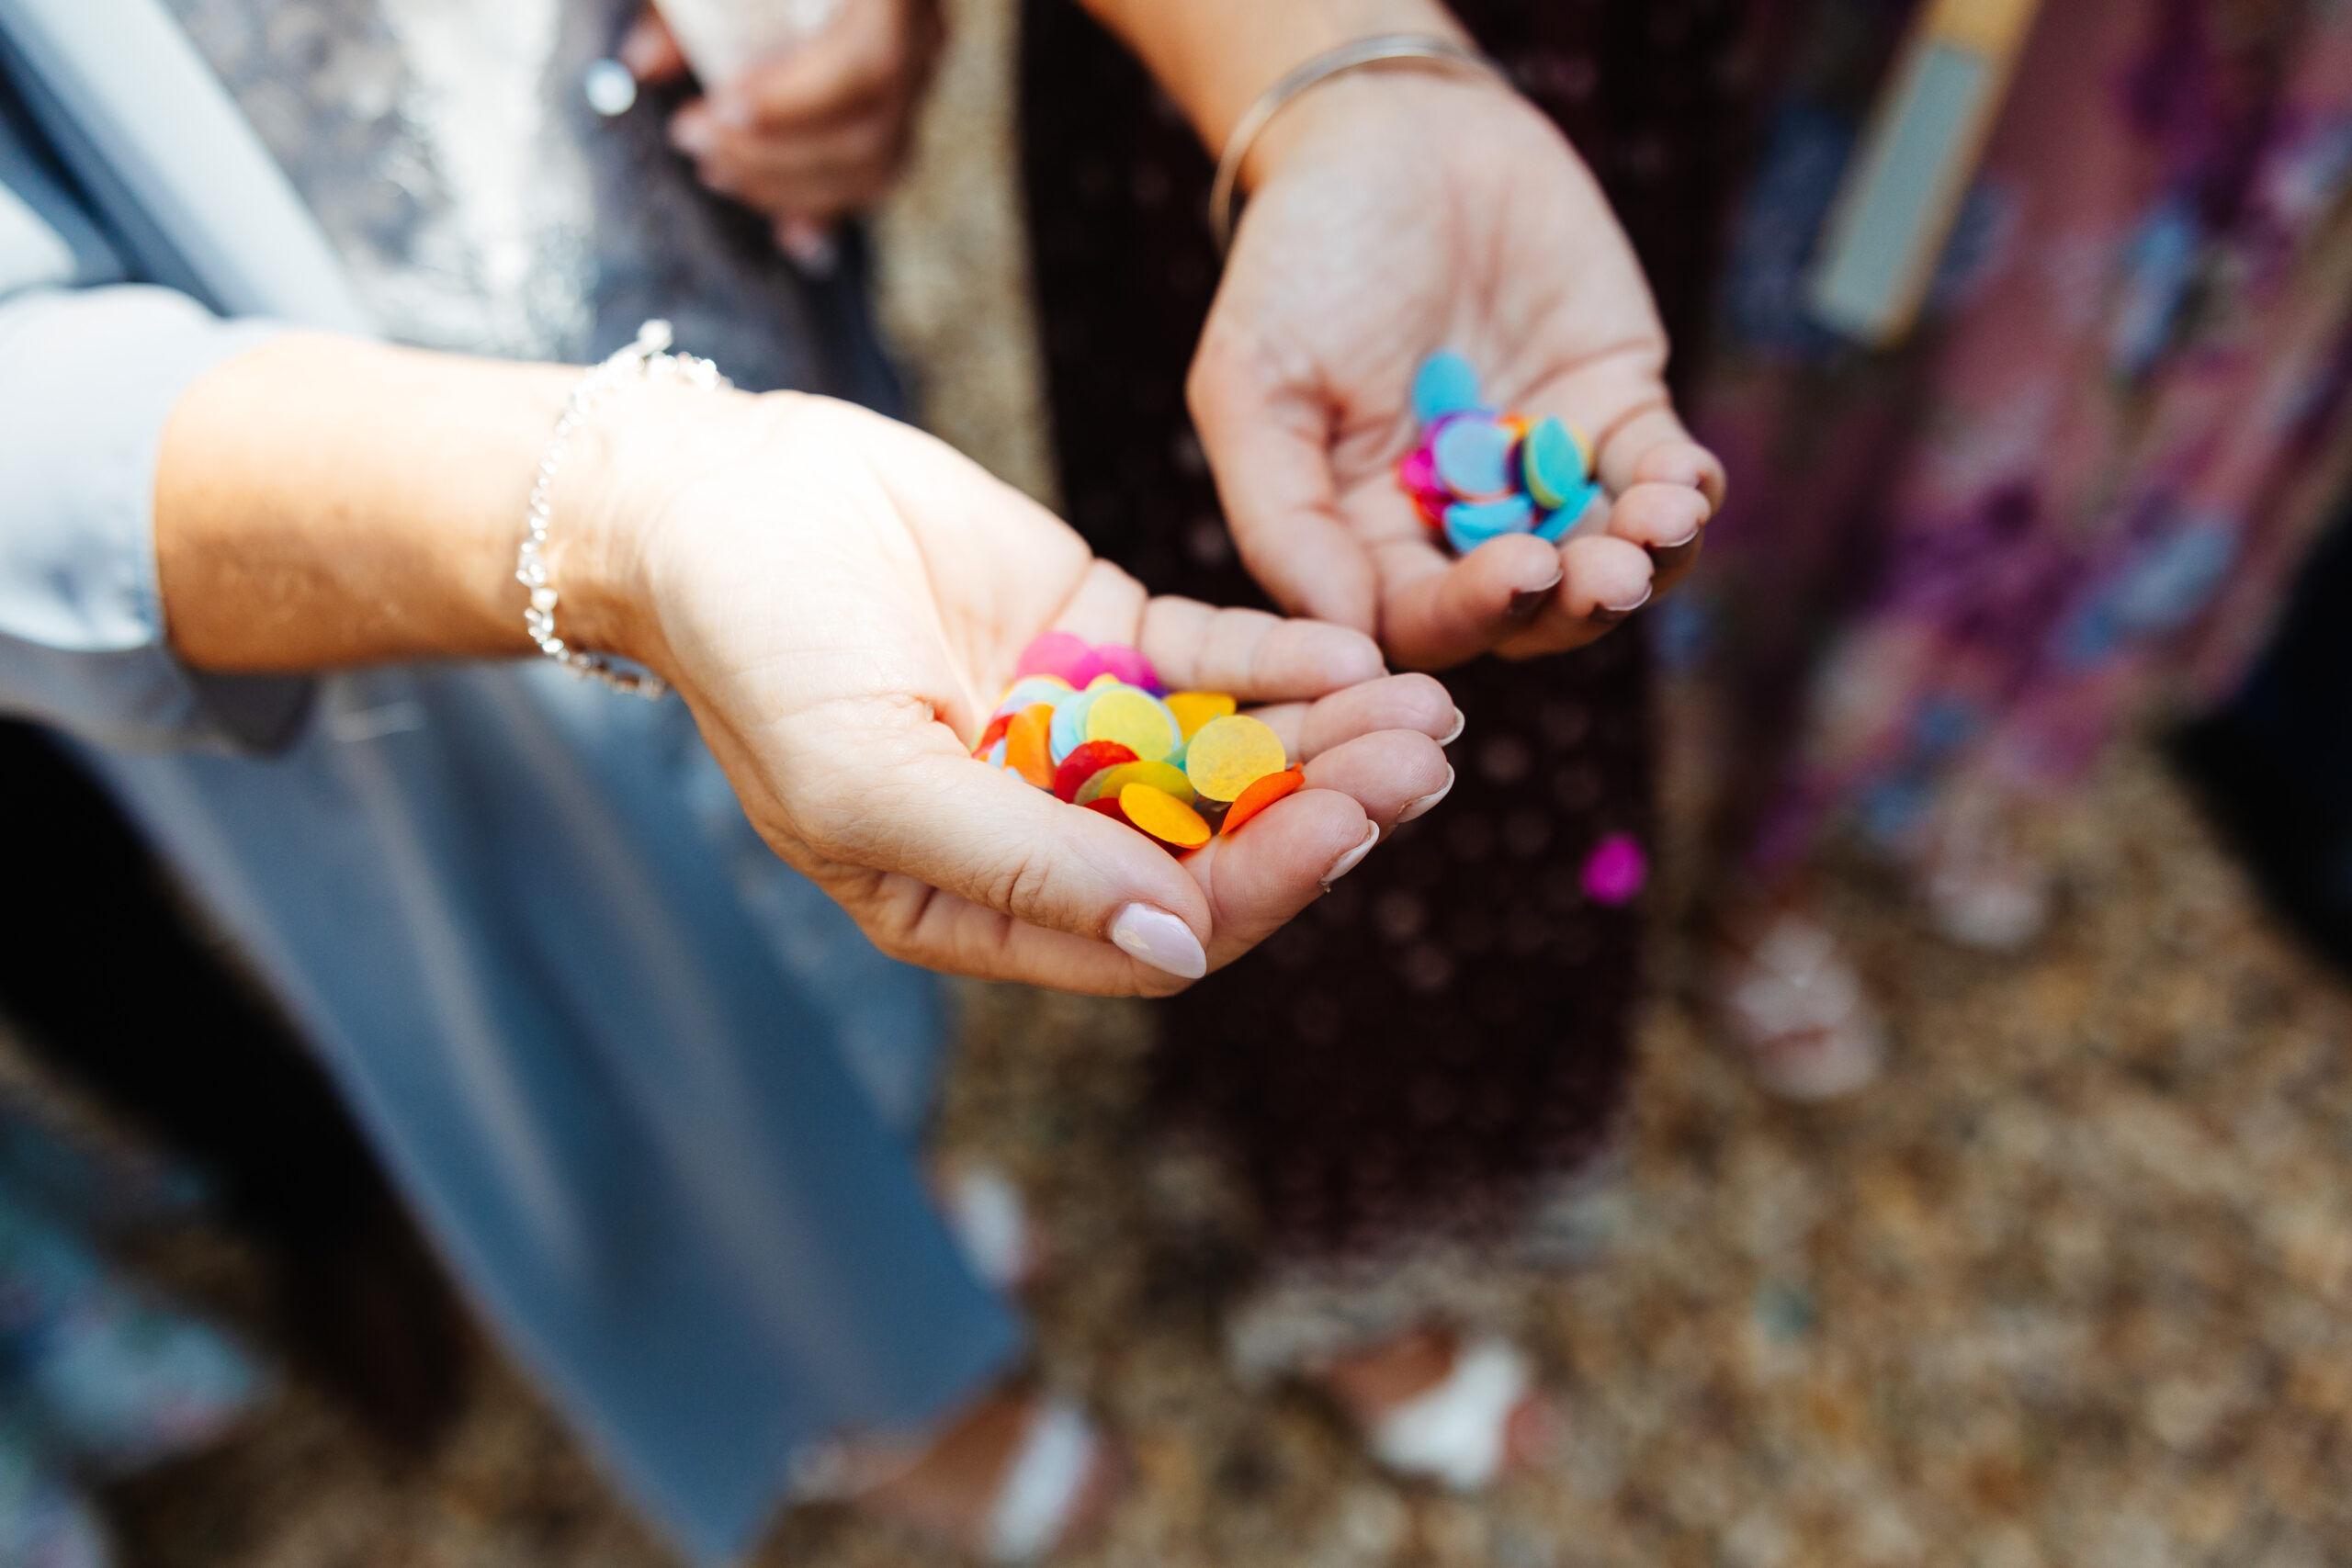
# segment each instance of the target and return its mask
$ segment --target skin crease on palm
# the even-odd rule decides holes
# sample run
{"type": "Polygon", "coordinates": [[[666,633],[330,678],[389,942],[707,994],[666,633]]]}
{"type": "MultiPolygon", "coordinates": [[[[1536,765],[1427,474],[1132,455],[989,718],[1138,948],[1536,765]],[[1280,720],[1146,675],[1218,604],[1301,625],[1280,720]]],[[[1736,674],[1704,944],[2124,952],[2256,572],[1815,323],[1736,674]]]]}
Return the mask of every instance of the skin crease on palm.
{"type": "Polygon", "coordinates": [[[1048,513],[932,438],[845,404],[783,394],[721,401],[749,417],[713,419],[707,400],[646,400],[656,430],[631,439],[663,455],[658,465],[619,465],[642,477],[569,498],[580,536],[615,538],[650,615],[603,639],[672,676],[770,846],[843,904],[884,951],[936,968],[1096,991],[1167,993],[1182,983],[1102,941],[1118,909],[1137,900],[1174,913],[1201,938],[1210,967],[1232,961],[1314,900],[1332,865],[1451,778],[1439,744],[1456,716],[1442,686],[1424,676],[1386,674],[1371,639],[1343,628],[1147,595],[1048,513]],[[1066,806],[1010,774],[975,763],[967,752],[1030,639],[1050,626],[1140,648],[1171,685],[1232,691],[1282,733],[1310,786],[1181,862],[1135,830],[1066,806]]]}

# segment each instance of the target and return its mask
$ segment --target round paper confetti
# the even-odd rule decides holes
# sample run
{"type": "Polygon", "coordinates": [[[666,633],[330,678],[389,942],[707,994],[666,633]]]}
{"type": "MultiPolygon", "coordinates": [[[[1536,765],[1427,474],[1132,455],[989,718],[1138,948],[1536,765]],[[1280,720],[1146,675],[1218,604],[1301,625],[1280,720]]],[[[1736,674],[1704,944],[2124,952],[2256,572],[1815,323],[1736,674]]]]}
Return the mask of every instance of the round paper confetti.
{"type": "Polygon", "coordinates": [[[1212,836],[1207,824],[1191,806],[1151,785],[1140,783],[1125,784],[1117,796],[1118,807],[1131,824],[1156,838],[1182,849],[1198,848],[1212,836]]]}
{"type": "Polygon", "coordinates": [[[1148,761],[1164,760],[1181,741],[1174,723],[1161,703],[1141,691],[1120,687],[1103,690],[1087,709],[1083,734],[1085,740],[1114,740],[1129,748],[1136,757],[1148,761]]]}
{"type": "Polygon", "coordinates": [[[1264,723],[1247,716],[1235,715],[1215,719],[1202,728],[1189,742],[1185,770],[1198,795],[1218,801],[1234,801],[1252,783],[1288,765],[1281,738],[1264,723]]]}
{"type": "Polygon", "coordinates": [[[1258,779],[1247,787],[1233,803],[1219,830],[1229,835],[1267,807],[1304,787],[1303,771],[1294,767],[1258,779]]]}

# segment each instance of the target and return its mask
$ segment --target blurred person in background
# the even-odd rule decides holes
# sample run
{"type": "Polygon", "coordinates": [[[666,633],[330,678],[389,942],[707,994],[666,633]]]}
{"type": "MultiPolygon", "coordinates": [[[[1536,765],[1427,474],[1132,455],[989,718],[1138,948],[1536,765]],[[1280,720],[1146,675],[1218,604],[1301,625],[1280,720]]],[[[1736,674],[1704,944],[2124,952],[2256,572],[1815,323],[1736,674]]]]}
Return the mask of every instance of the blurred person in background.
{"type": "Polygon", "coordinates": [[[1453,705],[1427,677],[1390,677],[1361,633],[1150,598],[1048,514],[922,436],[842,401],[729,390],[643,336],[587,379],[560,363],[607,348],[606,322],[665,308],[758,386],[880,387],[850,277],[808,288],[774,260],[768,226],[704,197],[662,151],[660,118],[610,138],[560,49],[580,25],[593,62],[627,19],[497,6],[192,12],[186,32],[153,0],[7,0],[0,6],[0,461],[12,500],[0,536],[0,708],[51,727],[115,796],[336,1078],[458,1275],[634,1495],[698,1557],[742,1552],[793,1474],[1007,1559],[1048,1550],[1105,1494],[1109,1449],[1079,1411],[1020,1376],[1021,1325],[956,1246],[922,1191],[913,1149],[939,1010],[917,964],[1084,989],[1165,993],[1239,955],[1354,866],[1408,804],[1441,789],[1453,705]],[[1136,833],[1072,812],[964,755],[1022,646],[1048,625],[1141,648],[1170,679],[1270,699],[1311,786],[1180,864],[1136,833]],[[624,666],[598,685],[533,660],[523,614],[560,601],[560,635],[624,666]],[[515,581],[532,498],[547,503],[546,578],[515,581]],[[421,343],[498,350],[505,362],[368,342],[375,327],[421,343]],[[283,144],[307,207],[254,134],[283,144]],[[210,40],[242,112],[189,39],[210,40]]]}
{"type": "Polygon", "coordinates": [[[2185,726],[2174,739],[2173,754],[2227,836],[2243,854],[2273,908],[2318,952],[2346,974],[2352,974],[2352,526],[2340,510],[2328,536],[2299,579],[2278,630],[2242,686],[2221,708],[2185,726]]]}
{"type": "MultiPolygon", "coordinates": [[[[1678,423],[1665,383],[1668,336],[1642,272],[1647,263],[1674,319],[1698,299],[1731,100],[1721,67],[1738,7],[1710,3],[1583,7],[1376,0],[1277,6],[1243,0],[1042,0],[1024,8],[1021,66],[1024,174],[1062,492],[1090,542],[1151,585],[1223,604],[1269,603],[1374,633],[1399,668],[1444,668],[1462,714],[1443,819],[1409,827],[1279,942],[1162,1011],[1159,1060],[1168,1105],[1225,1145],[1269,1235],[1265,1269],[1227,1324],[1233,1360],[1247,1378],[1303,1374],[1333,1397],[1396,1471],[1475,1489],[1530,1455],[1550,1420],[1531,1363],[1511,1339],[1526,1264],[1577,1247],[1570,1216],[1622,1103],[1640,959],[1635,897],[1651,835],[1647,720],[1640,640],[1602,636],[1686,569],[1724,486],[1721,467],[1678,423]],[[1467,355],[1498,406],[1566,416],[1594,434],[1612,505],[1604,528],[1559,548],[1531,537],[1496,542],[1454,563],[1430,546],[1392,476],[1414,433],[1406,396],[1419,362],[1443,347],[1467,355]],[[1212,163],[1255,105],[1277,107],[1234,153],[1249,200],[1222,262],[1206,220],[1212,163]],[[1428,58],[1319,75],[1351,43],[1400,36],[1497,56],[1506,78],[1428,58]],[[1574,129],[1643,239],[1636,254],[1561,126],[1574,129]],[[1295,70],[1317,76],[1294,96],[1278,84],[1295,70]]],[[[703,177],[787,222],[830,211],[825,192],[796,184],[791,123],[763,124],[755,100],[706,129],[695,153],[703,177]]]]}
{"type": "Polygon", "coordinates": [[[1714,780],[1713,851],[1723,906],[1714,991],[1729,1030],[1770,1087],[1802,1099],[1846,1092],[1878,1071],[1886,1044],[1858,974],[1812,908],[1805,872],[1831,829],[1848,829],[1904,870],[1932,927],[1958,942],[2002,953],[2029,942],[2050,918],[2053,877],[2033,851],[2034,824],[2152,702],[2200,704],[2230,690],[2256,649],[2309,537],[2345,488],[2352,338],[2352,17],[2334,5],[2207,0],[2071,0],[2041,7],[1914,334],[1877,352],[1820,324],[1808,280],[1866,112],[1886,89],[1905,27],[1969,10],[1820,0],[1793,9],[1757,57],[1776,83],[1731,250],[1700,427],[1742,479],[1701,581],[1660,617],[1668,655],[1713,692],[1707,719],[1686,731],[1714,780]]]}

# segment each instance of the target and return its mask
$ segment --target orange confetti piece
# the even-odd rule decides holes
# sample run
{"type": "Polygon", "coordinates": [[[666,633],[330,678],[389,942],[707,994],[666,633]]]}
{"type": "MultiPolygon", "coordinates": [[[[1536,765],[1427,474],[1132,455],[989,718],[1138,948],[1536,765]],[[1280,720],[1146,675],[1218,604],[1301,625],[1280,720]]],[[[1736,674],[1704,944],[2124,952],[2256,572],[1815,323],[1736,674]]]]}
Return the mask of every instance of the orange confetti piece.
{"type": "Polygon", "coordinates": [[[1188,742],[1198,730],[1213,719],[1233,715],[1238,706],[1233,695],[1222,693],[1182,691],[1170,694],[1164,700],[1166,706],[1177,718],[1182,740],[1188,742]]]}
{"type": "Polygon", "coordinates": [[[1125,785],[1119,794],[1117,804],[1129,822],[1150,836],[1182,849],[1192,849],[1206,843],[1211,835],[1207,823],[1189,805],[1149,784],[1137,783],[1125,785]]]}
{"type": "Polygon", "coordinates": [[[983,758],[998,739],[1005,736],[1015,716],[1012,714],[1000,714],[992,718],[974,748],[972,755],[983,758]]]}
{"type": "Polygon", "coordinates": [[[1055,709],[1048,704],[1036,704],[1025,708],[1012,718],[1006,734],[1007,749],[1005,765],[1036,787],[1051,789],[1056,770],[1050,750],[1050,727],[1055,709]]]}
{"type": "Polygon", "coordinates": [[[1185,771],[1199,795],[1220,802],[1236,800],[1251,783],[1283,770],[1288,764],[1283,746],[1276,731],[1252,716],[1237,715],[1212,719],[1193,737],[1186,751],[1185,771]]]}
{"type": "Polygon", "coordinates": [[[1304,787],[1303,771],[1295,766],[1261,778],[1249,784],[1233,803],[1220,830],[1228,836],[1273,804],[1304,787]]]}

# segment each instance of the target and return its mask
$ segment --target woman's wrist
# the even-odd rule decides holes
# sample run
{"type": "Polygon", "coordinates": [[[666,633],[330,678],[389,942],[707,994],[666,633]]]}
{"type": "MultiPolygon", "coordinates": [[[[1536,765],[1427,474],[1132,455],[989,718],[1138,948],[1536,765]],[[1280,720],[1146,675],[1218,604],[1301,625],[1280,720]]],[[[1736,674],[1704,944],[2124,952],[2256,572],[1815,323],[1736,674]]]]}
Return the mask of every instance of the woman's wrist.
{"type": "Polygon", "coordinates": [[[551,514],[545,556],[550,585],[557,591],[556,632],[569,646],[586,651],[618,656],[676,681],[657,604],[662,554],[679,520],[681,487],[741,452],[746,421],[764,421],[769,400],[732,390],[700,391],[679,386],[649,383],[617,389],[573,434],[560,461],[551,491],[551,514]]]}
{"type": "Polygon", "coordinates": [[[1366,128],[1426,127],[1484,108],[1481,98],[1513,96],[1509,87],[1488,73],[1398,61],[1367,67],[1322,80],[1283,107],[1256,137],[1242,165],[1238,184],[1242,192],[1254,194],[1291,164],[1334,155],[1351,157],[1375,146],[1378,139],[1366,128]]]}
{"type": "Polygon", "coordinates": [[[1091,12],[1127,43],[1184,111],[1212,157],[1219,154],[1247,110],[1287,73],[1317,55],[1346,43],[1378,34],[1420,33],[1467,45],[1472,40],[1440,0],[1308,0],[1296,4],[1267,4],[1265,0],[1083,0],[1091,12]]]}

